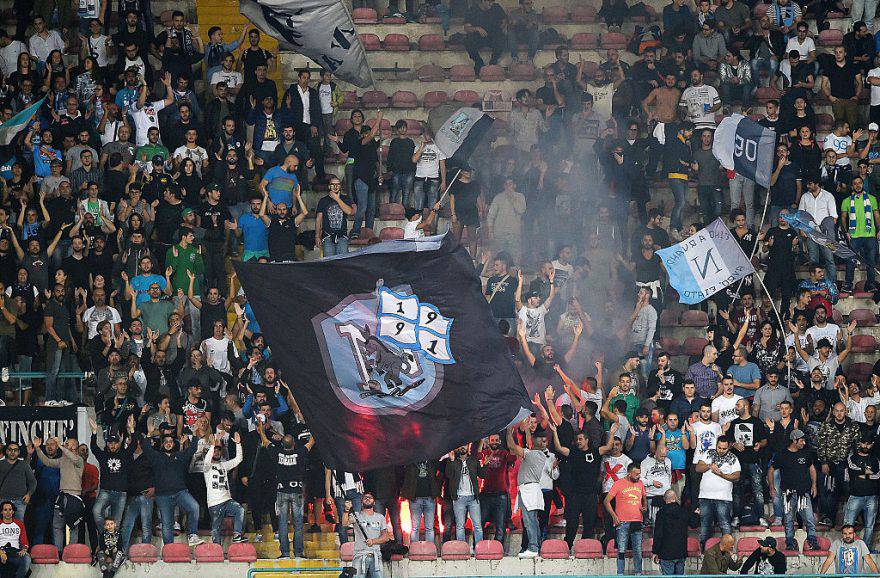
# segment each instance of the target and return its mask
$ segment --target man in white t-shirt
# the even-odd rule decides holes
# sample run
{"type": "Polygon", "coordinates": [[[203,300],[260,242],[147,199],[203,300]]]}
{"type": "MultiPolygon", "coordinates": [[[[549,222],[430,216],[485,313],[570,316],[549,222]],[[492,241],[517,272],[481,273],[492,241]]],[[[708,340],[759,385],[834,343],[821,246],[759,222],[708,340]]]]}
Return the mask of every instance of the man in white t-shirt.
{"type": "Polygon", "coordinates": [[[854,155],[854,140],[858,140],[862,134],[862,130],[858,129],[850,136],[850,128],[849,123],[844,120],[835,121],[834,130],[826,135],[823,145],[823,150],[832,149],[837,155],[836,165],[841,166],[851,166],[851,160],[850,155],[854,155]]]}
{"type": "Polygon", "coordinates": [[[522,272],[518,270],[518,285],[515,295],[515,305],[517,312],[518,323],[522,324],[525,332],[525,338],[536,357],[546,343],[546,332],[545,317],[556,295],[555,270],[551,270],[548,276],[550,287],[548,298],[542,302],[540,295],[537,291],[531,291],[526,294],[526,302],[522,303],[522,272]]]}
{"type": "Polygon", "coordinates": [[[700,531],[700,539],[701,549],[705,550],[705,543],[711,537],[713,522],[718,522],[722,535],[731,534],[731,515],[733,496],[733,485],[740,477],[741,468],[738,458],[730,451],[730,441],[724,437],[717,440],[716,449],[709,452],[707,456],[696,465],[696,472],[703,474],[700,482],[699,501],[701,526],[700,531]]]}
{"type": "Polygon", "coordinates": [[[430,230],[436,219],[441,204],[438,201],[431,209],[426,217],[423,216],[423,211],[411,208],[406,209],[407,222],[403,225],[403,239],[411,239],[424,238],[426,230],[430,230]]]}
{"type": "Polygon", "coordinates": [[[816,46],[813,39],[808,36],[808,26],[806,22],[802,22],[798,24],[797,35],[789,39],[786,45],[784,53],[788,55],[791,51],[795,50],[799,52],[801,62],[811,62],[815,61],[816,55],[816,46]]]}
{"type": "Polygon", "coordinates": [[[416,163],[413,198],[413,207],[419,209],[429,207],[439,200],[440,191],[446,189],[446,157],[433,140],[432,136],[426,126],[426,133],[423,141],[416,150],[412,157],[412,162],[416,163]]]}
{"type": "Polygon", "coordinates": [[[170,105],[174,102],[174,96],[171,84],[171,74],[166,72],[162,78],[162,82],[166,90],[166,96],[164,100],[158,101],[147,102],[149,89],[145,83],[142,84],[137,104],[135,109],[129,111],[135,124],[135,133],[137,146],[143,146],[147,144],[147,131],[152,127],[159,128],[158,115],[159,111],[170,105]]]}
{"type": "Polygon", "coordinates": [[[870,96],[869,119],[870,123],[875,123],[880,124],[880,67],[876,67],[869,70],[866,78],[866,82],[870,87],[870,96]]]}
{"type": "Polygon", "coordinates": [[[723,429],[723,426],[737,417],[736,408],[736,403],[742,397],[734,393],[735,384],[733,378],[726,374],[722,380],[722,393],[712,401],[712,417],[713,421],[717,421],[723,429]]]}
{"type": "Polygon", "coordinates": [[[115,308],[111,307],[106,304],[106,292],[104,288],[94,288],[92,295],[94,305],[83,312],[82,321],[85,325],[88,331],[88,339],[94,338],[98,333],[97,326],[103,321],[109,321],[111,329],[111,339],[120,335],[122,330],[122,321],[121,316],[115,308]]]}
{"type": "Polygon", "coordinates": [[[696,129],[716,129],[715,114],[721,107],[721,99],[716,89],[710,85],[704,84],[702,72],[696,69],[691,72],[691,85],[683,91],[678,105],[683,109],[687,119],[693,123],[696,129]]]}
{"type": "Polygon", "coordinates": [[[17,70],[17,66],[18,56],[23,53],[28,53],[28,49],[26,45],[19,40],[13,40],[4,28],[0,32],[0,70],[5,78],[17,70]]]}
{"type": "Polygon", "coordinates": [[[210,80],[211,87],[215,89],[216,85],[220,82],[226,82],[228,91],[230,98],[233,102],[243,83],[243,75],[234,69],[235,59],[231,53],[226,53],[223,58],[222,63],[222,68],[212,73],[210,80]]]}
{"type": "Polygon", "coordinates": [[[835,323],[827,321],[828,314],[824,306],[820,305],[816,307],[814,314],[814,325],[810,327],[806,330],[806,335],[808,340],[808,344],[811,343],[811,347],[815,346],[822,339],[827,339],[830,343],[832,348],[832,352],[837,353],[838,339],[841,328],[835,323]]]}
{"type": "Polygon", "coordinates": [[[231,365],[229,357],[229,347],[232,342],[225,332],[225,326],[223,320],[219,320],[214,322],[212,337],[204,340],[201,345],[201,349],[207,365],[226,375],[231,375],[231,365]]]}
{"type": "Polygon", "coordinates": [[[207,151],[196,143],[197,136],[197,132],[195,128],[189,128],[184,135],[185,143],[173,151],[173,157],[175,169],[179,169],[180,163],[185,159],[191,159],[195,164],[197,173],[202,177],[203,169],[207,170],[209,161],[207,151]]]}

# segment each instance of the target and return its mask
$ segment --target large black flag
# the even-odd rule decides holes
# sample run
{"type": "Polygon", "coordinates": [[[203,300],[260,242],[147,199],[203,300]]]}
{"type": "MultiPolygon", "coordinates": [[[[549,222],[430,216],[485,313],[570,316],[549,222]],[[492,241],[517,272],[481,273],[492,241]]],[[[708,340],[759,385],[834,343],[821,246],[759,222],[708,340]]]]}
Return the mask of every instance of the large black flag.
{"type": "Polygon", "coordinates": [[[400,465],[437,457],[462,444],[500,430],[518,418],[525,417],[530,406],[528,395],[483,297],[480,282],[467,251],[448,237],[383,242],[360,252],[316,261],[281,264],[236,263],[236,268],[249,302],[273,350],[273,359],[291,388],[328,466],[360,471],[391,465],[400,465]]]}

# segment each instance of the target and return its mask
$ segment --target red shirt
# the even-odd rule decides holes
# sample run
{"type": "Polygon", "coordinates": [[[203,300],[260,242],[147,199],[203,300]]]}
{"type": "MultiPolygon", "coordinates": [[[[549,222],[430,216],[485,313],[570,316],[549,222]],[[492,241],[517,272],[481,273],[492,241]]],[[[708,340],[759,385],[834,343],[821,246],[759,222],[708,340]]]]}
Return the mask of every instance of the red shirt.
{"type": "Polygon", "coordinates": [[[0,547],[9,546],[18,550],[19,549],[28,547],[28,541],[25,527],[22,521],[14,518],[9,523],[0,520],[0,547]]]}
{"type": "Polygon", "coordinates": [[[508,475],[509,469],[516,460],[515,456],[505,449],[492,450],[486,449],[479,453],[478,458],[483,464],[486,469],[482,491],[484,493],[506,493],[509,487],[508,480],[508,475]]]}
{"type": "Polygon", "coordinates": [[[96,496],[96,492],[99,484],[99,471],[97,467],[89,463],[85,463],[82,478],[83,499],[95,500],[96,496]]]}
{"type": "Polygon", "coordinates": [[[615,505],[614,510],[621,522],[643,522],[643,513],[641,509],[642,500],[646,493],[643,481],[633,482],[627,476],[616,481],[613,485],[608,493],[609,498],[615,499],[615,505]]]}

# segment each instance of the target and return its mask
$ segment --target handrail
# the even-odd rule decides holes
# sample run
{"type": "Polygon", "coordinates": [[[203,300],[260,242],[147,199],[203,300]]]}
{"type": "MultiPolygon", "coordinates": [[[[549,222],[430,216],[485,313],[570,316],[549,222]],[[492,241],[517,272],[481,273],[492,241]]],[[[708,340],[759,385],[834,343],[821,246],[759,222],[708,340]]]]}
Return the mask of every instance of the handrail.
{"type": "Polygon", "coordinates": [[[324,572],[331,572],[340,573],[344,569],[341,567],[323,567],[303,568],[298,567],[294,568],[252,568],[248,570],[248,578],[253,578],[254,573],[301,573],[324,572]]]}

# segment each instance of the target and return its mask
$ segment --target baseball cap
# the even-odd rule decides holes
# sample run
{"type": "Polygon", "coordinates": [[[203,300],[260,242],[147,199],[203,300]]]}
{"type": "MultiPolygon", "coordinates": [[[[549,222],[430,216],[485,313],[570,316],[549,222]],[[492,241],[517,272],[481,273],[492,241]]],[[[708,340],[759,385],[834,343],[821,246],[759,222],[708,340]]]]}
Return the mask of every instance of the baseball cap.
{"type": "Polygon", "coordinates": [[[830,348],[832,347],[831,342],[826,338],[822,338],[818,340],[816,347],[819,348],[827,347],[830,348]]]}
{"type": "Polygon", "coordinates": [[[777,550],[777,541],[773,536],[768,536],[764,538],[759,540],[758,539],[758,544],[764,547],[772,548],[777,550]]]}
{"type": "Polygon", "coordinates": [[[120,439],[118,435],[111,435],[106,438],[107,443],[119,443],[120,439]]]}
{"type": "Polygon", "coordinates": [[[210,191],[212,190],[221,191],[222,189],[221,185],[217,183],[210,183],[206,188],[206,190],[210,191]]]}
{"type": "Polygon", "coordinates": [[[794,429],[790,434],[790,439],[791,441],[795,441],[801,439],[805,437],[805,435],[803,431],[799,429],[794,429]]]}
{"type": "Polygon", "coordinates": [[[868,125],[868,130],[871,131],[876,131],[880,130],[880,126],[878,126],[878,123],[873,123],[873,122],[868,125]]]}
{"type": "Polygon", "coordinates": [[[529,291],[526,295],[526,299],[528,299],[534,297],[540,297],[540,294],[536,291],[529,291]]]}
{"type": "Polygon", "coordinates": [[[181,216],[184,217],[185,217],[193,213],[194,212],[192,208],[187,207],[181,212],[181,216]]]}
{"type": "Polygon", "coordinates": [[[635,350],[628,351],[624,359],[640,359],[642,358],[641,353],[635,350]]]}
{"type": "Polygon", "coordinates": [[[158,154],[153,156],[152,161],[153,164],[164,164],[165,160],[163,156],[158,154]]]}
{"type": "Polygon", "coordinates": [[[50,162],[50,166],[62,166],[63,164],[63,162],[59,159],[55,158],[57,159],[52,159],[50,162]]]}

